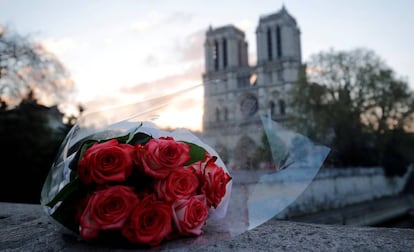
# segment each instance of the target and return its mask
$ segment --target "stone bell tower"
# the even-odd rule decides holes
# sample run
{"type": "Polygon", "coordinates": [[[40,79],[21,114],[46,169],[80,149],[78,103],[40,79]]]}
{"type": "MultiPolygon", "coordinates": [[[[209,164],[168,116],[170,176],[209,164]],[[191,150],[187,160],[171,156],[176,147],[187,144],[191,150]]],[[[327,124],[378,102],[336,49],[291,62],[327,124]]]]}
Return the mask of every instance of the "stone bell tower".
{"type": "Polygon", "coordinates": [[[300,32],[295,20],[283,6],[278,12],[260,17],[256,31],[257,47],[257,66],[248,66],[248,44],[245,39],[245,33],[233,25],[229,25],[216,28],[209,27],[207,31],[204,45],[205,51],[205,73],[203,74],[204,94],[203,136],[222,155],[224,159],[238,168],[250,168],[257,149],[261,143],[263,133],[260,116],[264,114],[271,116],[273,120],[281,122],[285,121],[290,110],[288,106],[289,100],[289,91],[298,79],[299,71],[302,65],[301,58],[300,32]]]}
{"type": "Polygon", "coordinates": [[[266,93],[271,95],[267,95],[265,100],[273,118],[281,120],[285,114],[290,110],[286,105],[289,100],[288,93],[294,83],[298,80],[298,76],[302,63],[301,55],[300,32],[295,19],[291,16],[283,6],[279,12],[261,17],[256,31],[257,47],[257,64],[256,69],[258,85],[265,86],[266,93]]]}

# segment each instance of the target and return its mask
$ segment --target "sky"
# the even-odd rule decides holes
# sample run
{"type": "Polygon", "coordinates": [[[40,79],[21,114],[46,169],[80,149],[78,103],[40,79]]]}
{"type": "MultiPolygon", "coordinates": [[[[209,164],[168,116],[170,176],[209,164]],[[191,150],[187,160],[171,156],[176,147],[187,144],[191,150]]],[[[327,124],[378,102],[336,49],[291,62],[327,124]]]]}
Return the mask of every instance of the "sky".
{"type": "MultiPolygon", "coordinates": [[[[287,0],[283,1],[273,0],[218,1],[214,0],[155,0],[151,1],[137,0],[32,0],[0,0],[0,24],[12,28],[22,35],[27,35],[53,52],[69,71],[75,84],[75,93],[73,101],[84,105],[87,111],[94,111],[118,105],[135,103],[201,84],[204,70],[204,51],[203,47],[205,32],[211,24],[212,28],[233,24],[245,32],[251,64],[255,64],[256,44],[255,30],[260,16],[269,14],[279,11],[283,5],[296,20],[301,31],[302,59],[305,63],[312,54],[332,49],[337,50],[349,50],[359,47],[371,49],[414,88],[414,1],[408,0],[387,1],[383,0],[339,0],[335,1],[323,0],[287,0]]],[[[160,118],[173,126],[183,126],[193,129],[201,129],[203,95],[201,86],[177,97],[176,107],[169,110],[168,115],[160,118]],[[178,125],[173,125],[172,121],[177,121],[178,125]]]]}

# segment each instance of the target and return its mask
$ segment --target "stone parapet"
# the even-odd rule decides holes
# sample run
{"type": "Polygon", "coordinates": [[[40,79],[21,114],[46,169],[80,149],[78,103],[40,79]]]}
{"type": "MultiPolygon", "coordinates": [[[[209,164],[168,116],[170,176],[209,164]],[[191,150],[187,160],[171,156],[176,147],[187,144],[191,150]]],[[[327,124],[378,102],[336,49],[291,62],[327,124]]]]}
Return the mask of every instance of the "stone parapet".
{"type": "MultiPolygon", "coordinates": [[[[332,225],[319,225],[288,221],[272,220],[256,228],[234,237],[202,245],[192,246],[186,248],[166,249],[170,251],[319,251],[411,251],[414,247],[414,229],[381,228],[359,227],[332,225]]],[[[40,205],[0,203],[0,251],[116,251],[132,251],[131,249],[111,248],[104,248],[80,241],[71,236],[60,233],[49,217],[44,214],[40,205]]]]}

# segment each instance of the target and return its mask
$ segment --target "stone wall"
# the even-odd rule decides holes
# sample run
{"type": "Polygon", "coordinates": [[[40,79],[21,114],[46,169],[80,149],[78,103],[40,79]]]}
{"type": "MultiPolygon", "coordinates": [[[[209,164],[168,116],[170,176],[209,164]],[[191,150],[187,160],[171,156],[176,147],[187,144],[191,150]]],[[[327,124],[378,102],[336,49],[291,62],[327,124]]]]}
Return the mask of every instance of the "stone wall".
{"type": "Polygon", "coordinates": [[[355,168],[341,169],[337,168],[321,169],[313,181],[301,195],[296,199],[294,203],[289,206],[276,217],[279,219],[284,219],[289,217],[296,216],[328,210],[339,208],[354,204],[397,195],[403,190],[410,173],[414,171],[412,166],[405,175],[400,177],[387,178],[384,174],[383,168],[378,167],[371,168],[355,168]]]}

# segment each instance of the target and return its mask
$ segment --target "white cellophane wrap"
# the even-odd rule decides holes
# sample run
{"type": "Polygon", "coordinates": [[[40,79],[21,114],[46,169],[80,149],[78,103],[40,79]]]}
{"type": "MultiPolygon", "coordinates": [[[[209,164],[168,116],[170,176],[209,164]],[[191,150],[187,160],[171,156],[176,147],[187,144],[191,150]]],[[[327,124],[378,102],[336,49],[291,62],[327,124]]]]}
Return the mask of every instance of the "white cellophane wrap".
{"type": "MultiPolygon", "coordinates": [[[[278,167],[270,169],[262,169],[258,167],[254,170],[236,169],[224,162],[217,151],[204,140],[201,132],[200,137],[185,128],[171,130],[159,130],[157,118],[169,117],[160,109],[167,107],[173,100],[179,103],[181,97],[203,87],[197,86],[185,91],[162,97],[122,107],[86,115],[79,119],[70,131],[62,144],[42,189],[41,202],[50,216],[59,205],[59,202],[53,209],[45,206],[70,182],[70,171],[69,164],[73,159],[82,141],[86,139],[108,139],[134,133],[142,132],[155,138],[172,136],[176,141],[184,141],[198,145],[217,158],[216,164],[233,178],[227,185],[226,193],[221,202],[216,209],[210,208],[209,216],[202,235],[193,239],[176,240],[163,245],[166,248],[186,247],[196,245],[201,245],[223,239],[230,238],[252,229],[274,217],[296,201],[314,179],[330,151],[328,147],[314,144],[310,139],[283,126],[265,114],[258,117],[260,123],[255,130],[264,132],[269,145],[271,167],[278,167]]],[[[223,123],[222,131],[233,132],[241,129],[240,125],[228,124],[223,123]]],[[[253,139],[256,143],[262,140],[253,139]]]]}

